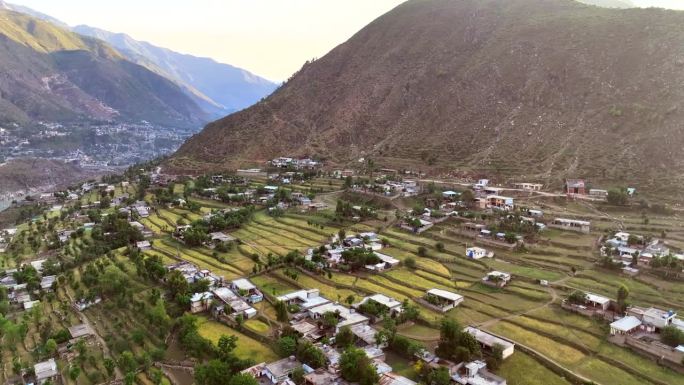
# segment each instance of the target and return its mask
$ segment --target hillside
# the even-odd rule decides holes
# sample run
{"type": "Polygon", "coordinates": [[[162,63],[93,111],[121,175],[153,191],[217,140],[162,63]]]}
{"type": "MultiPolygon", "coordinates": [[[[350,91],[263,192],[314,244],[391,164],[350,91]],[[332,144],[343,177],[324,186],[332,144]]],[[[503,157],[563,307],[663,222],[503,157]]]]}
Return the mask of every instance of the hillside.
{"type": "Polygon", "coordinates": [[[39,120],[47,121],[110,120],[133,121],[146,120],[157,124],[181,127],[195,127],[206,119],[204,112],[173,82],[143,67],[128,61],[118,52],[104,42],[79,35],[53,24],[31,16],[0,8],[0,71],[3,75],[0,79],[0,122],[17,122],[24,124],[39,120]]]}
{"type": "Polygon", "coordinates": [[[111,32],[80,24],[72,29],[77,33],[103,40],[112,45],[130,61],[144,66],[179,84],[203,109],[219,116],[245,108],[255,103],[275,90],[276,84],[240,68],[217,62],[212,59],[197,57],[180,53],[145,42],[138,41],[125,34],[111,32]]]}
{"type": "Polygon", "coordinates": [[[587,177],[610,183],[629,183],[641,187],[671,185],[682,178],[684,131],[680,129],[684,111],[684,12],[644,9],[619,10],[594,7],[567,0],[411,0],[386,13],[319,60],[305,65],[291,80],[263,102],[211,124],[185,143],[169,164],[177,170],[198,171],[233,167],[287,154],[308,154],[341,163],[369,155],[380,165],[443,169],[463,168],[557,184],[563,176],[587,177]]]}

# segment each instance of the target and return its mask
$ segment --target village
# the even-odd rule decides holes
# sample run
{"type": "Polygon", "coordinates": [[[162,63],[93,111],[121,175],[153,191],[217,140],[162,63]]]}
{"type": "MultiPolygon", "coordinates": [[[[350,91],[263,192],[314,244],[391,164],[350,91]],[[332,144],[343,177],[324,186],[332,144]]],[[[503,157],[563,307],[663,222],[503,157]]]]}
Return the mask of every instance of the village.
{"type": "Polygon", "coordinates": [[[553,186],[530,182],[495,183],[486,178],[429,180],[421,172],[369,169],[364,161],[348,169],[327,169],[325,163],[308,158],[279,157],[258,168],[195,177],[166,174],[156,165],[130,169],[125,174],[30,198],[37,210],[11,228],[0,229],[0,254],[4,273],[0,275],[3,340],[1,380],[13,384],[99,384],[110,380],[182,384],[189,375],[204,375],[212,349],[194,350],[201,341],[220,347],[224,336],[236,336],[235,355],[250,364],[238,371],[264,385],[382,384],[479,385],[616,383],[635,384],[684,383],[684,317],[677,316],[684,311],[684,229],[678,213],[643,207],[635,211],[637,190],[588,188],[587,181],[575,179],[553,186]],[[531,372],[539,381],[529,382],[531,372]]]}

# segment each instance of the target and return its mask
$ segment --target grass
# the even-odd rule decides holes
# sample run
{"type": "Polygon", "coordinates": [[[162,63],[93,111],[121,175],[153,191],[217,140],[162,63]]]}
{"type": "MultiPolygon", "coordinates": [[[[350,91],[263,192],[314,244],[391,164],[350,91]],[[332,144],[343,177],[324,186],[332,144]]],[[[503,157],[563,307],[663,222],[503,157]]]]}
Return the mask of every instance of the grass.
{"type": "Polygon", "coordinates": [[[293,291],[297,290],[297,288],[275,277],[268,275],[259,275],[251,278],[251,280],[262,292],[276,296],[282,295],[293,291]]]}
{"type": "Polygon", "coordinates": [[[504,361],[497,374],[505,378],[508,385],[570,385],[571,383],[545,367],[530,356],[518,350],[510,357],[504,361]]]}
{"type": "Polygon", "coordinates": [[[198,330],[201,336],[206,338],[216,344],[222,335],[234,335],[238,337],[237,346],[235,350],[236,355],[243,359],[252,359],[256,362],[269,362],[279,359],[275,353],[269,346],[243,334],[225,325],[209,319],[205,317],[199,316],[198,330]]]}
{"type": "Polygon", "coordinates": [[[253,331],[262,335],[266,335],[270,334],[271,330],[270,326],[262,321],[261,321],[257,319],[249,319],[251,320],[247,320],[244,324],[245,327],[248,328],[253,331]]]}

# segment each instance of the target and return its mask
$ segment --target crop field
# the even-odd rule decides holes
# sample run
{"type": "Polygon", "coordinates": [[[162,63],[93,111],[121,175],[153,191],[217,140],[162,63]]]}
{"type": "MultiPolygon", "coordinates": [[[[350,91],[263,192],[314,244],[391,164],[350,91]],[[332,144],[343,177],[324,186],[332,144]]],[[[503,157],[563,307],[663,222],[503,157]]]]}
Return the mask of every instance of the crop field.
{"type": "Polygon", "coordinates": [[[269,362],[279,359],[274,351],[267,345],[233,329],[221,323],[203,317],[199,317],[198,330],[201,335],[216,344],[222,335],[234,335],[238,337],[237,346],[234,352],[243,359],[250,358],[257,362],[269,362]]]}

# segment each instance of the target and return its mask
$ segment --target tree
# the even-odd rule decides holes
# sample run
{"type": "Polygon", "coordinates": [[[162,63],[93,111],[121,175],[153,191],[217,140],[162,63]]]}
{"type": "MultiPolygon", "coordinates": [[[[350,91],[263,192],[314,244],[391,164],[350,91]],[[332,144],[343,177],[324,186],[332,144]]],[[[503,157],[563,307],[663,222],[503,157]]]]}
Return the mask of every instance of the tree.
{"type": "Polygon", "coordinates": [[[71,380],[76,381],[79,376],[81,372],[81,368],[75,365],[71,365],[69,369],[69,378],[70,376],[71,380]]]}
{"type": "Polygon", "coordinates": [[[106,370],[109,377],[111,377],[114,373],[115,368],[115,364],[113,360],[109,358],[105,358],[103,362],[103,364],[106,370]]]}
{"type": "Polygon", "coordinates": [[[629,289],[623,284],[621,284],[617,292],[617,302],[618,312],[622,313],[626,310],[627,304],[627,299],[629,295],[629,289]]]}
{"type": "MultiPolygon", "coordinates": [[[[256,379],[252,376],[248,374],[239,373],[234,375],[233,375],[229,382],[228,381],[228,385],[258,385],[258,383],[256,379]]],[[[303,370],[304,369],[300,368],[299,369],[303,371],[303,370]]]]}
{"type": "Polygon", "coordinates": [[[294,355],[296,352],[297,346],[297,342],[295,338],[291,336],[286,336],[278,339],[276,343],[276,350],[278,354],[282,357],[288,357],[294,355]]]}
{"type": "Polygon", "coordinates": [[[587,296],[584,292],[577,290],[575,290],[569,295],[567,299],[570,303],[575,304],[581,305],[585,304],[587,300],[587,296]]]}
{"type": "Polygon", "coordinates": [[[291,375],[292,380],[295,384],[300,385],[304,384],[304,377],[305,373],[303,368],[302,367],[298,367],[293,370],[293,371],[291,375]]]}
{"type": "Polygon", "coordinates": [[[684,334],[681,330],[674,326],[669,325],[661,329],[661,341],[666,344],[673,347],[679,346],[684,344],[684,334]]]}
{"type": "Polygon", "coordinates": [[[469,189],[468,189],[464,191],[463,191],[460,197],[460,199],[464,204],[466,207],[470,207],[475,198],[475,195],[473,191],[469,189]]]}
{"type": "Polygon", "coordinates": [[[306,341],[299,344],[296,354],[297,359],[302,362],[315,369],[325,366],[326,358],[323,352],[309,341],[306,341]]]}
{"type": "Polygon", "coordinates": [[[608,191],[607,200],[607,202],[612,205],[616,205],[621,206],[626,205],[628,196],[627,195],[627,194],[624,190],[620,189],[621,190],[616,189],[612,189],[608,191]]]}
{"type": "Polygon", "coordinates": [[[57,348],[57,344],[55,340],[51,338],[47,340],[44,346],[44,347],[46,354],[50,355],[50,356],[54,354],[55,353],[57,348]]]}
{"type": "Polygon", "coordinates": [[[444,244],[441,242],[437,242],[435,245],[436,250],[440,252],[444,252],[445,248],[444,244]]]}
{"type": "Polygon", "coordinates": [[[354,347],[348,347],[342,354],[339,361],[340,368],[342,377],[349,382],[355,382],[361,385],[374,385],[378,383],[379,378],[375,368],[366,354],[365,351],[354,347]]]}
{"type": "Polygon", "coordinates": [[[355,337],[350,327],[348,326],[343,326],[335,336],[335,342],[337,347],[345,349],[349,346],[351,346],[354,342],[355,337]]]}
{"type": "Polygon", "coordinates": [[[404,265],[408,268],[411,269],[415,269],[416,267],[416,262],[415,258],[411,257],[407,257],[404,261],[404,265]]]}
{"type": "Polygon", "coordinates": [[[501,365],[503,361],[503,346],[499,344],[495,344],[492,348],[491,355],[486,361],[488,368],[492,370],[498,370],[501,365]]]}
{"type": "Polygon", "coordinates": [[[451,381],[451,376],[448,369],[445,367],[439,367],[439,368],[430,372],[427,377],[427,383],[430,385],[449,385],[451,381]]]}
{"type": "Polygon", "coordinates": [[[287,322],[289,317],[288,318],[288,313],[286,304],[282,301],[277,301],[274,306],[275,307],[277,320],[280,322],[287,322]]]}
{"type": "Polygon", "coordinates": [[[228,365],[220,360],[215,359],[209,361],[205,364],[197,365],[194,372],[194,378],[197,385],[225,385],[229,383],[232,375],[231,371],[228,365]]]}
{"type": "Polygon", "coordinates": [[[136,360],[132,352],[128,351],[124,351],[119,357],[118,361],[118,365],[122,371],[127,372],[135,371],[138,365],[136,360]]]}

